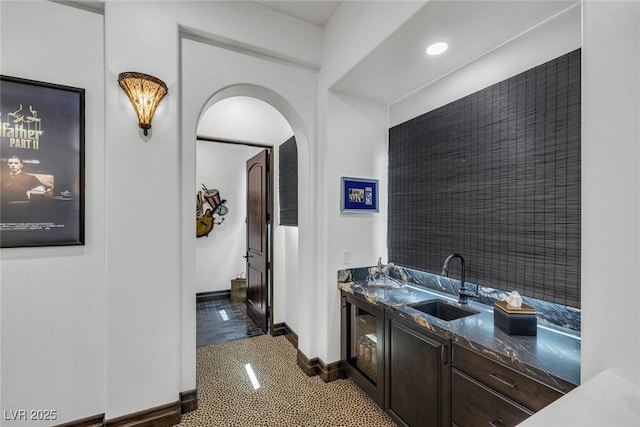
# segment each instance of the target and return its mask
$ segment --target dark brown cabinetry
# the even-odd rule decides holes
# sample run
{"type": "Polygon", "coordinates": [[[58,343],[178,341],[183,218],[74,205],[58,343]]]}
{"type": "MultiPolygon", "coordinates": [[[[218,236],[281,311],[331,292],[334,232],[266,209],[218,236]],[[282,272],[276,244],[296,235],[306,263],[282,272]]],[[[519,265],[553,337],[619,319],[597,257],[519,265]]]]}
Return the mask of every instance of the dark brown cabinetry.
{"type": "Polygon", "coordinates": [[[386,412],[401,426],[426,426],[430,427],[450,425],[449,409],[450,359],[450,344],[449,340],[420,329],[410,322],[392,315],[386,315],[385,356],[386,412]]]}
{"type": "Polygon", "coordinates": [[[341,351],[341,366],[344,373],[348,376],[380,406],[384,408],[384,310],[352,295],[343,293],[341,297],[342,324],[341,351]]]}
{"type": "Polygon", "coordinates": [[[341,366],[344,372],[401,426],[420,427],[441,427],[448,426],[467,427],[484,426],[503,427],[514,426],[562,396],[564,392],[553,388],[511,367],[488,358],[479,352],[458,344],[452,344],[450,339],[397,314],[393,309],[373,304],[350,293],[342,292],[342,319],[341,366]]]}
{"type": "Polygon", "coordinates": [[[400,425],[416,427],[420,426],[437,427],[450,425],[450,340],[425,330],[414,323],[387,312],[383,309],[353,295],[342,292],[342,323],[341,364],[343,371],[400,425]]]}
{"type": "Polygon", "coordinates": [[[514,426],[534,413],[563,395],[563,393],[553,389],[508,367],[487,358],[469,349],[458,345],[454,345],[453,352],[452,393],[452,410],[451,417],[453,424],[460,427],[481,425],[504,426],[514,426]]]}

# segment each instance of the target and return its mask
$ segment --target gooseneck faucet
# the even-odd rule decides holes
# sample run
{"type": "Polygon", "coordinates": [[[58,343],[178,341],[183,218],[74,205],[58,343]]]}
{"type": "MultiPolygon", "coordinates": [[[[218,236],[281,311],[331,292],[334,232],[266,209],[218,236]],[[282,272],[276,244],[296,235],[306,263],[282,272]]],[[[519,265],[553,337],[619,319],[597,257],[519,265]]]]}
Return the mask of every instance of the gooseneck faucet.
{"type": "Polygon", "coordinates": [[[451,253],[445,260],[442,268],[441,275],[449,278],[448,271],[449,262],[454,258],[459,260],[461,265],[461,280],[460,278],[461,285],[459,291],[459,304],[468,304],[468,298],[477,298],[477,290],[475,294],[465,288],[465,262],[463,257],[459,254],[455,253],[451,253]]]}

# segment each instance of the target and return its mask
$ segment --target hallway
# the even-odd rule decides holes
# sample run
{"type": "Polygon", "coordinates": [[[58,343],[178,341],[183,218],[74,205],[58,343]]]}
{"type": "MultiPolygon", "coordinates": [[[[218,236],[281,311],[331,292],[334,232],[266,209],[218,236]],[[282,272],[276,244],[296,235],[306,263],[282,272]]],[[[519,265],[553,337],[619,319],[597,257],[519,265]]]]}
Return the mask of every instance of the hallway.
{"type": "Polygon", "coordinates": [[[227,298],[197,302],[196,327],[196,336],[197,348],[255,336],[261,335],[264,333],[251,318],[246,313],[246,304],[243,302],[234,302],[227,298]]]}

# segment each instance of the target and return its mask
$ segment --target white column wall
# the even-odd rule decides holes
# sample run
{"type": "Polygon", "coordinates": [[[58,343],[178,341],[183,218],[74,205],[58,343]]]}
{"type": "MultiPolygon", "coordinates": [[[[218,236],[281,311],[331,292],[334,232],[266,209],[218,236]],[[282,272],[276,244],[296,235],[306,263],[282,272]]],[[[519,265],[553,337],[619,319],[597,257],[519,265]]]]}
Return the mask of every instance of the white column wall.
{"type": "Polygon", "coordinates": [[[328,102],[327,138],[326,145],[327,161],[325,167],[325,192],[327,199],[327,204],[323,211],[326,219],[329,242],[327,254],[328,273],[326,282],[319,285],[325,288],[328,295],[327,299],[319,301],[319,312],[328,316],[326,326],[318,331],[319,342],[326,343],[318,349],[321,359],[329,363],[340,359],[340,299],[337,287],[337,269],[374,265],[381,256],[386,263],[387,257],[387,201],[388,121],[387,106],[350,95],[330,92],[328,102]],[[371,178],[379,180],[379,213],[340,213],[341,177],[371,178]],[[348,263],[343,263],[343,254],[347,252],[348,263]]]}
{"type": "Polygon", "coordinates": [[[0,268],[1,356],[0,375],[1,391],[0,410],[49,409],[57,411],[55,421],[20,421],[0,420],[3,427],[18,426],[48,426],[104,412],[106,378],[105,337],[105,217],[104,185],[105,177],[103,16],[49,2],[17,2],[1,1],[0,74],[77,87],[85,89],[85,246],[28,248],[6,248],[0,250],[0,268]]]}
{"type": "Polygon", "coordinates": [[[640,198],[638,191],[640,183],[640,2],[589,1],[584,2],[584,32],[582,88],[582,316],[582,382],[587,381],[603,370],[610,370],[640,385],[640,312],[633,308],[640,306],[640,198]]]}
{"type": "Polygon", "coordinates": [[[108,235],[106,240],[107,292],[107,419],[112,418],[175,401],[179,386],[179,304],[179,265],[178,216],[179,196],[177,159],[179,152],[177,125],[179,91],[177,71],[178,41],[175,17],[156,6],[153,19],[140,20],[148,11],[146,4],[135,2],[106,2],[105,7],[105,21],[106,157],[106,220],[108,235]],[[130,102],[117,84],[118,74],[123,71],[138,71],[153,75],[165,81],[170,91],[156,111],[149,134],[146,138],[137,125],[137,118],[130,102]]]}

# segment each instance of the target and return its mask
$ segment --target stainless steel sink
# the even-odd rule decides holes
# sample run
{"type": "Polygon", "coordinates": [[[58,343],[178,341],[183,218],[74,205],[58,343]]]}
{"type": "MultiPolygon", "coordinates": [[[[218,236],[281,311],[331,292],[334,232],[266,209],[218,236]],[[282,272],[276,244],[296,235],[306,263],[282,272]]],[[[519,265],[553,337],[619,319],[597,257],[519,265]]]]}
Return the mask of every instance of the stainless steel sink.
{"type": "Polygon", "coordinates": [[[478,314],[479,312],[469,308],[457,305],[441,299],[436,299],[423,302],[409,304],[410,307],[430,315],[446,321],[454,320],[471,315],[478,314]]]}

